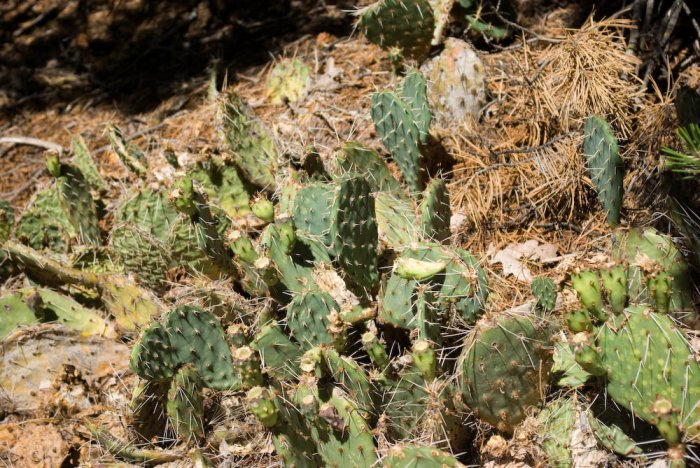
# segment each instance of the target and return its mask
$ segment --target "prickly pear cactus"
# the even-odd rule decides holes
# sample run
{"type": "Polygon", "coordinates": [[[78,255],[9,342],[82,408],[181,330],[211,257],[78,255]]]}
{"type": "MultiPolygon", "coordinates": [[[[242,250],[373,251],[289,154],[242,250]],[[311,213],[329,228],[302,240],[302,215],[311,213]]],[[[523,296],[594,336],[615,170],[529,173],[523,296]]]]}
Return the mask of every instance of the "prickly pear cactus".
{"type": "Polygon", "coordinates": [[[124,165],[138,176],[144,178],[148,172],[148,161],[144,153],[135,145],[131,143],[125,138],[121,129],[117,126],[107,125],[107,131],[108,137],[113,150],[117,155],[124,165]]]}
{"type": "Polygon", "coordinates": [[[383,466],[390,468],[431,468],[454,467],[465,467],[450,454],[433,447],[409,444],[407,445],[397,445],[391,448],[388,456],[382,460],[383,466]]]}
{"type": "Polygon", "coordinates": [[[458,382],[461,393],[461,400],[480,418],[504,432],[512,432],[515,426],[525,419],[527,410],[531,407],[539,405],[545,392],[552,363],[551,352],[553,329],[545,322],[534,317],[522,316],[503,316],[493,319],[483,319],[477,325],[476,329],[467,339],[458,364],[460,372],[458,382]]]}
{"type": "Polygon", "coordinates": [[[475,49],[468,43],[460,39],[452,38],[446,38],[443,51],[437,56],[427,61],[421,68],[428,84],[428,95],[430,106],[434,113],[436,124],[440,127],[445,128],[457,122],[466,122],[468,118],[477,119],[486,102],[485,68],[475,49]]]}
{"type": "Polygon", "coordinates": [[[311,71],[303,61],[296,59],[283,59],[273,68],[267,81],[266,92],[272,104],[281,104],[285,102],[295,103],[304,97],[307,91],[311,81],[310,76],[311,71]]]}
{"type": "Polygon", "coordinates": [[[20,295],[16,294],[10,294],[0,297],[0,341],[8,335],[16,328],[25,325],[36,323],[38,320],[34,312],[24,301],[20,295]]]}
{"type": "Polygon", "coordinates": [[[56,188],[52,187],[39,192],[34,196],[27,209],[20,218],[15,229],[15,237],[32,248],[39,250],[48,249],[60,253],[65,253],[69,251],[74,240],[77,236],[75,229],[61,208],[56,188]]]}
{"type": "Polygon", "coordinates": [[[232,93],[222,101],[220,111],[221,131],[223,138],[232,154],[236,164],[251,182],[266,190],[271,191],[275,190],[275,175],[278,165],[278,156],[274,141],[262,124],[244,102],[232,93]]]}
{"type": "Polygon", "coordinates": [[[337,157],[337,164],[343,173],[357,173],[363,176],[369,184],[373,193],[380,192],[388,192],[399,193],[401,190],[400,183],[394,178],[384,160],[373,150],[363,147],[359,143],[353,142],[348,142],[342,148],[337,157]]]}
{"type": "Polygon", "coordinates": [[[14,211],[10,203],[5,200],[0,199],[0,243],[5,242],[10,236],[14,223],[14,211]]]}
{"type": "Polygon", "coordinates": [[[662,311],[667,311],[690,323],[694,321],[694,315],[686,312],[692,309],[692,301],[690,293],[692,289],[688,265],[682,255],[669,236],[663,235],[657,232],[652,228],[633,229],[625,236],[620,236],[617,240],[613,253],[615,258],[627,266],[626,276],[629,301],[633,303],[645,303],[653,305],[662,311]]]}
{"type": "Polygon", "coordinates": [[[168,394],[166,406],[167,413],[175,429],[177,436],[182,440],[186,441],[203,439],[204,433],[204,408],[202,392],[203,388],[203,383],[196,368],[192,364],[187,364],[178,370],[172,380],[168,394]]]}
{"type": "Polygon", "coordinates": [[[586,121],[584,128],[584,135],[583,151],[588,164],[589,173],[598,194],[601,204],[606,212],[607,223],[613,227],[619,224],[623,193],[623,163],[618,153],[617,141],[609,125],[603,118],[596,116],[590,116],[586,121]]]}
{"type": "Polygon", "coordinates": [[[185,306],[175,308],[167,314],[161,323],[156,322],[142,332],[139,341],[132,350],[131,365],[135,372],[144,379],[160,381],[172,379],[182,364],[192,364],[198,371],[205,386],[215,389],[228,389],[237,388],[240,383],[239,377],[234,373],[231,353],[226,342],[223,329],[214,315],[193,306],[185,306]]]}
{"type": "Polygon", "coordinates": [[[577,360],[587,371],[606,377],[608,395],[635,415],[655,425],[671,447],[681,445],[685,437],[695,437],[700,430],[700,387],[695,376],[700,375],[700,365],[692,358],[693,351],[688,344],[688,338],[674,323],[669,316],[642,305],[633,305],[626,308],[622,314],[614,314],[586,341],[578,340],[582,345],[576,345],[577,360]],[[586,355],[594,352],[592,357],[586,355]]]}
{"type": "Polygon", "coordinates": [[[337,303],[329,294],[312,291],[294,298],[287,308],[287,323],[290,328],[293,337],[305,348],[311,347],[323,344],[330,345],[337,349],[343,349],[347,343],[346,325],[341,320],[339,314],[340,309],[337,303]]]}
{"type": "Polygon", "coordinates": [[[438,242],[445,242],[451,235],[450,228],[451,210],[449,196],[444,179],[433,179],[429,184],[424,192],[420,205],[420,217],[423,236],[427,239],[432,239],[438,242]]]}
{"type": "Polygon", "coordinates": [[[371,115],[378,133],[384,145],[398,165],[409,190],[413,193],[418,193],[423,190],[425,177],[420,146],[421,138],[421,130],[417,124],[412,108],[402,99],[394,93],[389,91],[382,91],[372,96],[372,104],[371,115]]]}
{"type": "Polygon", "coordinates": [[[398,49],[397,53],[404,57],[420,61],[426,57],[429,51],[435,28],[435,17],[429,0],[413,0],[409,2],[402,0],[381,0],[355,13],[358,17],[358,26],[368,40],[387,50],[394,48],[398,49]]]}
{"type": "Polygon", "coordinates": [[[107,184],[100,174],[97,166],[84,140],[81,136],[77,136],[72,139],[71,144],[72,162],[88,183],[91,189],[99,191],[106,190],[107,184]]]}
{"type": "Polygon", "coordinates": [[[557,292],[554,282],[550,278],[540,277],[534,279],[531,285],[532,293],[536,300],[536,309],[543,312],[552,312],[556,306],[557,292]]]}

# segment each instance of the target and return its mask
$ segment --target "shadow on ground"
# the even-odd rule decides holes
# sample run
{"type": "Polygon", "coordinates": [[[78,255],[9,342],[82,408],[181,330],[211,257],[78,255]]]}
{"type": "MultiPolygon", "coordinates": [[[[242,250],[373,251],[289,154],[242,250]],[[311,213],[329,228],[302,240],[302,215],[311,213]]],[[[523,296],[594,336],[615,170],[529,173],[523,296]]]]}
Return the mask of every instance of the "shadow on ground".
{"type": "Polygon", "coordinates": [[[78,98],[114,101],[122,111],[132,113],[148,111],[164,99],[181,89],[182,83],[193,77],[201,76],[212,63],[226,64],[229,73],[269,60],[270,54],[305,35],[323,32],[345,36],[351,32],[352,18],[347,12],[354,2],[311,0],[181,0],[177,2],[154,0],[8,0],[0,5],[0,112],[6,114],[23,110],[36,110],[68,103],[78,98]]]}

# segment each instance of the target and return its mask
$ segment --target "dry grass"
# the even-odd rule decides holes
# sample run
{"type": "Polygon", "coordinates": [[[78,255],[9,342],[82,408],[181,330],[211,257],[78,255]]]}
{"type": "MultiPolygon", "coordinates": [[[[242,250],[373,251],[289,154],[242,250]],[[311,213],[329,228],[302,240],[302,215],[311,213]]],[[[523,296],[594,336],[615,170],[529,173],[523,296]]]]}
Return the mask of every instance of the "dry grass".
{"type": "MultiPolygon", "coordinates": [[[[629,22],[621,20],[594,21],[589,19],[580,30],[556,29],[549,31],[548,40],[538,42],[533,46],[524,41],[519,47],[484,57],[487,70],[487,86],[493,99],[477,131],[460,132],[446,141],[449,150],[456,160],[451,187],[454,202],[469,219],[471,230],[492,229],[510,230],[545,224],[565,226],[586,221],[600,211],[581,151],[583,121],[591,114],[601,115],[611,123],[620,141],[624,158],[630,162],[628,170],[651,173],[656,161],[638,158],[642,147],[645,154],[651,154],[651,141],[669,128],[665,114],[668,110],[668,100],[648,96],[641,90],[639,80],[635,77],[636,57],[627,54],[623,31],[633,26],[629,22]],[[639,137],[640,122],[644,123],[645,138],[639,137]]],[[[628,171],[628,176],[647,181],[648,176],[641,177],[628,171]]]]}

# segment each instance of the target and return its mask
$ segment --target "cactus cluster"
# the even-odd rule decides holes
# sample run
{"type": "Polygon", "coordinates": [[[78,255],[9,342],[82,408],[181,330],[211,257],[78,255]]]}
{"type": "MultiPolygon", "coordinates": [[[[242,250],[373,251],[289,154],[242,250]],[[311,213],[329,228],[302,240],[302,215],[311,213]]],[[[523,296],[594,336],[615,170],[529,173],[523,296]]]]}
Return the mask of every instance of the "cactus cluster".
{"type": "MultiPolygon", "coordinates": [[[[111,181],[101,176],[82,138],[75,138],[70,163],[51,153],[46,160],[53,184],[39,192],[21,216],[0,200],[1,260],[26,273],[27,285],[0,298],[0,338],[35,322],[56,322],[83,335],[121,336],[131,343],[131,368],[138,378],[131,396],[128,435],[129,441],[178,439],[183,445],[205,447],[222,434],[223,399],[230,398],[239,413],[272,440],[276,453],[287,466],[462,466],[453,454],[466,452],[476,430],[512,434],[528,416],[534,415],[542,449],[554,467],[574,464],[574,437],[589,430],[599,445],[627,457],[642,451],[616,424],[607,424],[586,407],[588,399],[550,394],[550,403],[542,407],[555,373],[561,387],[601,389],[619,405],[655,427],[669,445],[669,457],[680,466],[689,441],[698,436],[700,404],[699,368],[681,321],[692,325],[690,271],[671,239],[652,230],[632,230],[615,238],[613,266],[599,271],[580,271],[569,278],[581,304],[559,318],[559,285],[544,276],[533,281],[531,306],[504,311],[489,310],[489,278],[474,254],[450,244],[451,202],[445,178],[430,178],[432,117],[425,78],[415,69],[407,73],[395,91],[383,90],[372,96],[371,114],[377,133],[399,173],[397,178],[382,154],[355,142],[345,142],[328,161],[311,149],[303,163],[284,158],[270,132],[238,95],[219,96],[220,135],[226,149],[181,165],[172,154],[166,158],[175,177],[167,188],[149,182],[156,165],[116,127],[107,128],[112,147],[137,183],[118,200],[100,203],[111,181]]],[[[416,59],[426,54],[434,37],[439,12],[450,11],[452,3],[383,0],[361,12],[360,25],[370,39],[416,59]]],[[[610,225],[619,223],[622,172],[614,138],[603,120],[592,116],[585,125],[584,153],[610,225]]],[[[88,430],[117,457],[147,463],[170,460],[168,453],[136,449],[91,426],[88,430]]],[[[287,71],[303,78],[309,73],[295,62],[273,73],[269,93],[279,102],[301,98],[305,86],[282,87],[287,71]]],[[[193,451],[195,463],[208,464],[201,451],[193,451]]]]}
{"type": "Polygon", "coordinates": [[[633,415],[655,426],[661,436],[669,445],[668,455],[674,465],[681,466],[685,453],[684,443],[696,437],[700,426],[700,386],[697,381],[700,370],[686,334],[670,314],[684,311],[680,291],[684,291],[687,272],[687,267],[668,237],[658,234],[650,228],[644,231],[632,230],[624,239],[618,239],[618,265],[598,271],[582,271],[572,276],[571,283],[579,297],[582,307],[571,311],[567,318],[568,329],[574,334],[571,343],[576,362],[590,375],[604,383],[607,395],[633,415]]]}

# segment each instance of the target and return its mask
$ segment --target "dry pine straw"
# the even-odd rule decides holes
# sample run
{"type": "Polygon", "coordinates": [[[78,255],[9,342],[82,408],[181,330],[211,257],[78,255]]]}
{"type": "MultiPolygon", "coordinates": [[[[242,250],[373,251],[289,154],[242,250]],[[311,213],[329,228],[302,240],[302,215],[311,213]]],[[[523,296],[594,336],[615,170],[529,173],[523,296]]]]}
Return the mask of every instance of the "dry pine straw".
{"type": "MultiPolygon", "coordinates": [[[[480,121],[442,132],[442,142],[456,162],[450,177],[453,211],[467,215],[461,240],[481,258],[490,243],[500,248],[510,242],[539,237],[560,245],[560,252],[586,251],[594,247],[585,233],[605,233],[603,213],[590,182],[581,153],[582,121],[593,112],[608,118],[616,131],[627,167],[625,208],[649,206],[638,201],[656,166],[659,142],[672,139],[673,116],[670,99],[658,93],[644,93],[635,77],[636,58],[626,53],[623,31],[632,25],[622,20],[589,21],[580,29],[549,28],[547,40],[519,44],[501,52],[482,56],[486,66],[490,100],[480,121]]],[[[357,140],[386,154],[371,123],[369,108],[371,93],[396,84],[387,55],[361,37],[338,39],[325,33],[292,43],[283,56],[300,58],[311,68],[312,84],[307,96],[299,103],[272,105],[266,98],[265,83],[275,61],[231,78],[233,85],[227,88],[241,95],[270,129],[284,153],[299,160],[313,146],[327,161],[332,161],[336,149],[347,140],[357,140]]],[[[192,161],[211,153],[225,152],[216,131],[216,104],[204,98],[205,84],[189,96],[189,105],[164,121],[164,126],[135,140],[158,166],[165,166],[164,150],[172,150],[184,161],[192,161]]],[[[157,114],[173,103],[165,102],[157,112],[129,119],[104,110],[76,109],[68,113],[29,117],[16,132],[56,141],[67,147],[72,134],[82,131],[91,149],[105,144],[102,128],[109,121],[120,123],[128,135],[158,123],[157,114]],[[53,125],[40,128],[49,119],[53,125]]],[[[98,154],[102,170],[119,177],[125,176],[111,150],[98,154]]],[[[33,153],[35,171],[44,164],[37,149],[12,150],[19,154],[33,153]]],[[[638,221],[648,217],[645,213],[633,212],[638,221]]],[[[115,190],[124,190],[126,182],[115,183],[115,190]]]]}

